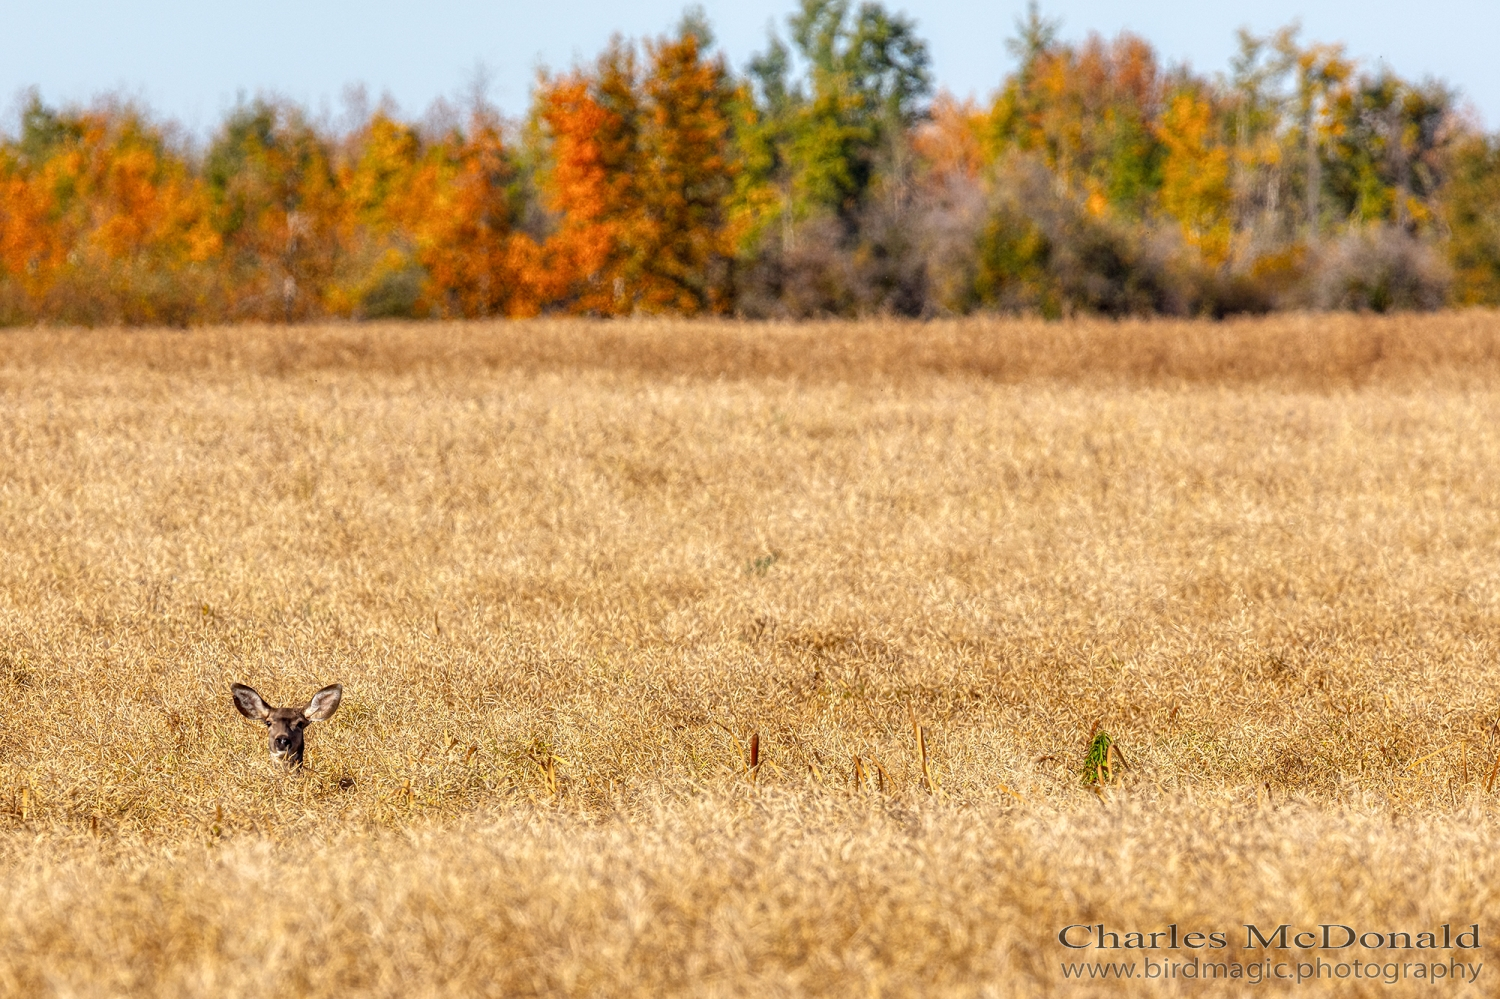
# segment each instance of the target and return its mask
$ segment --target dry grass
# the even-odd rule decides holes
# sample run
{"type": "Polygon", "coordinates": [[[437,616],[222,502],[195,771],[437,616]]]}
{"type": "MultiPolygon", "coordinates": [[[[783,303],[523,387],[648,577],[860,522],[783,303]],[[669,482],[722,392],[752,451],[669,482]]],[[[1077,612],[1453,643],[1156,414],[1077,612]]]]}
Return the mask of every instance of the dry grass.
{"type": "Polygon", "coordinates": [[[344,375],[474,376],[483,373],[606,372],[620,377],[796,380],[799,384],[856,383],[904,384],[938,378],[975,378],[1004,384],[1040,380],[1095,384],[1266,384],[1319,391],[1438,378],[1448,383],[1486,385],[1500,378],[1500,345],[1494,311],[1472,310],[1417,318],[1329,313],[1210,323],[1177,320],[1052,322],[979,318],[925,323],[825,322],[747,324],[707,321],[540,321],[509,325],[490,323],[332,325],[302,328],[289,335],[281,327],[218,327],[191,332],[141,330],[112,334],[89,331],[0,332],[0,356],[17,368],[62,366],[74,371],[131,369],[238,380],[251,376],[344,375]]]}
{"type": "MultiPolygon", "coordinates": [[[[1350,922],[1385,929],[1483,921],[1493,866],[1500,573],[1500,316],[1476,312],[1421,318],[1300,317],[1228,324],[547,324],[0,334],[0,880],[0,995],[456,995],[1023,994],[1064,989],[1056,931],[1068,922],[1235,927],[1246,921],[1350,922]],[[308,736],[309,772],[286,777],[266,762],[263,732],[233,714],[226,688],[240,679],[280,702],[342,680],[345,706],[308,736]],[[1114,736],[1128,764],[1101,800],[1079,777],[1096,724],[1114,736]]],[[[1364,984],[1339,994],[1400,994],[1414,986],[1364,984]]],[[[1151,994],[1204,987],[1155,982],[1151,994]]]]}
{"type": "MultiPolygon", "coordinates": [[[[3,857],[8,886],[0,908],[9,952],[0,963],[0,987],[14,995],[552,996],[1045,995],[1069,991],[1059,967],[1068,954],[1054,940],[1063,925],[1102,921],[1113,930],[1231,930],[1240,944],[1241,922],[1308,927],[1331,920],[1363,928],[1426,930],[1445,920],[1467,927],[1500,903],[1492,880],[1476,876],[1500,839],[1476,814],[1417,818],[1400,826],[1362,814],[1128,803],[1068,811],[883,801],[762,791],[645,810],[626,822],[522,810],[395,834],[339,831],[299,849],[239,836],[213,847],[12,842],[3,857]]],[[[1462,995],[1461,985],[1408,982],[1343,990],[1381,994],[1462,995]]],[[[1201,995],[1204,985],[1179,981],[1136,988],[1137,995],[1201,995]]]]}

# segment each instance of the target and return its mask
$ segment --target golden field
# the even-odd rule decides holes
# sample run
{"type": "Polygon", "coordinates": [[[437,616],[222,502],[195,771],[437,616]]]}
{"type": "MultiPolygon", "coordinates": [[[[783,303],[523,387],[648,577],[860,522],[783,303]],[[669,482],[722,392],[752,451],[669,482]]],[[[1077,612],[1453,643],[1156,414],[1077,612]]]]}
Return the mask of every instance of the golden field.
{"type": "Polygon", "coordinates": [[[1069,982],[1061,963],[1105,955],[1062,948],[1057,931],[1074,922],[1147,930],[1340,923],[1383,932],[1481,924],[1479,983],[1361,980],[1303,982],[1308,995],[1488,994],[1500,981],[1495,938],[1500,665],[1500,314],[1467,311],[1429,317],[1296,316],[1228,323],[540,323],[0,333],[0,910],[0,996],[617,996],[1254,994],[1247,981],[1069,982]],[[288,775],[267,760],[264,730],[235,715],[227,690],[238,680],[285,704],[342,681],[343,707],[308,733],[308,768],[288,775]],[[1107,788],[1086,787],[1080,773],[1096,725],[1115,736],[1127,764],[1107,788]]]}

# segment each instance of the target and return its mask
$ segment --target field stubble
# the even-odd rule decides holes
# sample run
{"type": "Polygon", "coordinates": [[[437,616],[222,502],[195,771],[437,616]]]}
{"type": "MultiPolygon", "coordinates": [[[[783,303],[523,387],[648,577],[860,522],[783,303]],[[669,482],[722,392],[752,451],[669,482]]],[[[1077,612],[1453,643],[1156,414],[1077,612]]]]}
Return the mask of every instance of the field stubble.
{"type": "Polygon", "coordinates": [[[1479,922],[1492,896],[1500,614],[1500,317],[1479,312],[1415,319],[1297,317],[1240,323],[732,325],[641,322],[0,334],[0,864],[1,993],[406,995],[1021,994],[1062,989],[1056,930],[1067,923],[1479,922]],[[308,735],[308,772],[288,778],[266,761],[263,732],[232,711],[227,685],[239,679],[280,704],[341,680],[345,705],[308,735]],[[1078,777],[1094,726],[1115,736],[1128,765],[1102,794],[1078,777]]]}

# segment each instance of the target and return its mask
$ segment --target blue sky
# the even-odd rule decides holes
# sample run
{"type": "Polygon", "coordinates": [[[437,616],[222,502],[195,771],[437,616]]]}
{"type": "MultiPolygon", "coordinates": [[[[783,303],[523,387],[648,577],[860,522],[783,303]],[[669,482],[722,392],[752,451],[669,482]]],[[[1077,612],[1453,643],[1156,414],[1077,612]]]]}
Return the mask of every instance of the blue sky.
{"type": "MultiPolygon", "coordinates": [[[[561,68],[597,53],[612,33],[655,34],[678,22],[682,1],[518,0],[258,0],[254,3],[219,4],[197,0],[0,0],[0,108],[13,128],[17,94],[34,85],[50,103],[80,102],[104,91],[122,91],[199,134],[208,133],[240,96],[269,90],[335,115],[349,84],[363,84],[373,99],[387,94],[409,115],[419,114],[437,97],[462,95],[483,68],[491,98],[509,115],[522,114],[538,66],[561,68]]],[[[1306,39],[1341,41],[1368,66],[1384,63],[1406,77],[1437,76],[1458,87],[1488,129],[1500,128],[1500,74],[1492,51],[1500,32],[1500,1],[1425,0],[1422,4],[1335,0],[1267,0],[1221,3],[1186,0],[1050,0],[1042,12],[1062,20],[1065,39],[1129,29],[1145,36],[1169,61],[1185,61],[1201,72],[1225,69],[1241,24],[1263,33],[1298,18],[1306,39]]],[[[1012,63],[1004,45],[1025,0],[930,0],[886,5],[914,16],[931,47],[938,82],[960,95],[989,93],[1012,63]]],[[[764,43],[769,24],[783,24],[792,2],[705,0],[704,5],[725,52],[737,68],[764,43]]]]}

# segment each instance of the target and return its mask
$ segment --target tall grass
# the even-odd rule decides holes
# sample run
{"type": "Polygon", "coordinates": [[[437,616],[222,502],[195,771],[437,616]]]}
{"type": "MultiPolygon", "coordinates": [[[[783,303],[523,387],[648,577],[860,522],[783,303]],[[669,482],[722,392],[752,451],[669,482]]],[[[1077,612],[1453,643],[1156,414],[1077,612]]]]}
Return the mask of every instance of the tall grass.
{"type": "Polygon", "coordinates": [[[0,334],[0,880],[0,994],[211,995],[234,991],[388,995],[1023,994],[1064,989],[1056,931],[1071,922],[1482,922],[1492,866],[1500,531],[1500,326],[1489,313],[1412,319],[1288,318],[1230,324],[569,324],[280,328],[0,334]],[[309,733],[306,773],[280,773],[227,696],[230,681],[249,682],[278,704],[342,681],[344,707],[309,733]],[[1103,729],[1119,749],[1101,786],[1083,780],[1090,737],[1103,729]]]}

